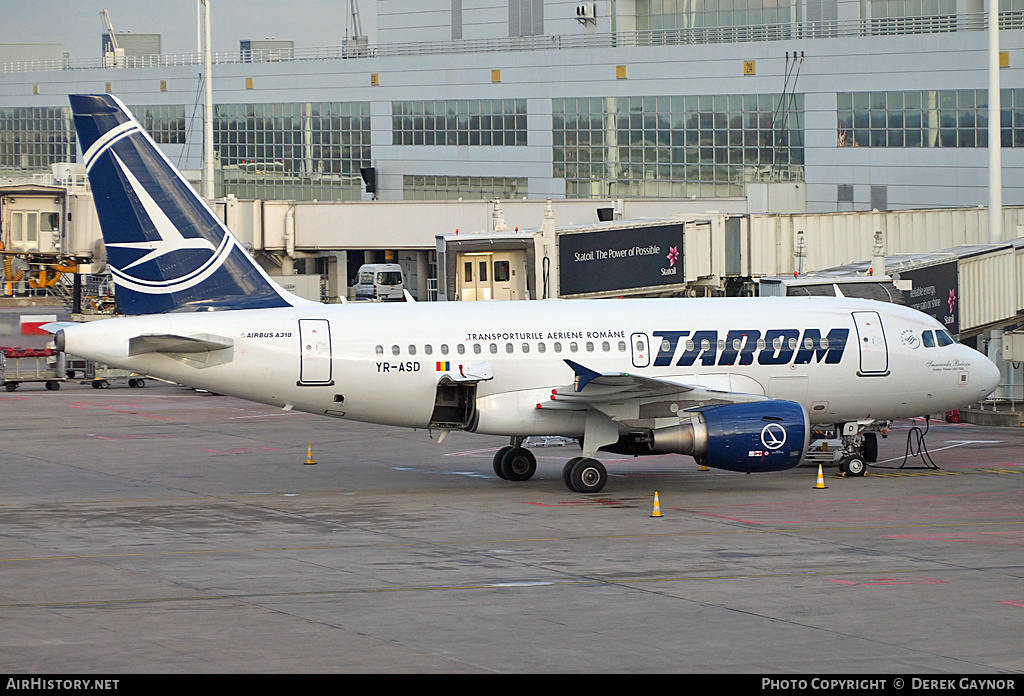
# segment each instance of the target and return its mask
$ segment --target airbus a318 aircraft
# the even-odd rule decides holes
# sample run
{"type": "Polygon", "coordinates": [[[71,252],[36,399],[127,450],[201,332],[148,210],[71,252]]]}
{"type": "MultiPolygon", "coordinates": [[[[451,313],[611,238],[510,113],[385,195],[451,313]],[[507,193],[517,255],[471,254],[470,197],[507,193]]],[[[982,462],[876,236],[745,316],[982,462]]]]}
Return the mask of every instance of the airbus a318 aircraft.
{"type": "Polygon", "coordinates": [[[812,426],[832,426],[843,433],[844,470],[857,475],[876,452],[875,432],[894,419],[958,409],[990,394],[1000,373],[988,358],[954,340],[934,319],[904,306],[844,298],[623,299],[321,305],[290,295],[270,279],[157,147],[126,107],[115,96],[70,96],[121,309],[127,316],[89,323],[50,325],[58,347],[72,354],[193,387],[335,418],[441,431],[456,429],[511,438],[494,456],[493,469],[504,480],[525,481],[536,472],[536,459],[523,444],[528,436],[556,435],[581,439],[582,454],[567,461],[562,474],[570,491],[597,493],[607,484],[607,471],[597,457],[600,450],[631,454],[682,453],[708,466],[742,472],[776,471],[798,466],[808,446],[812,426]]]}

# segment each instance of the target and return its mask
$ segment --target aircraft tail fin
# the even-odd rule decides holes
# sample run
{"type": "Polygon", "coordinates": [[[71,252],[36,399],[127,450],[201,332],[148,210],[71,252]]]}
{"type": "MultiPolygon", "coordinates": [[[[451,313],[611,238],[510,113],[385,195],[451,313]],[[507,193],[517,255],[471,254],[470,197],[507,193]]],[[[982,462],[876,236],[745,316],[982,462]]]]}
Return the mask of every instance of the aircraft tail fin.
{"type": "Polygon", "coordinates": [[[309,303],[275,284],[168,159],[127,108],[117,97],[105,95],[70,95],[74,119],[89,178],[121,309],[126,315],[214,309],[241,309],[283,307],[309,303]]]}

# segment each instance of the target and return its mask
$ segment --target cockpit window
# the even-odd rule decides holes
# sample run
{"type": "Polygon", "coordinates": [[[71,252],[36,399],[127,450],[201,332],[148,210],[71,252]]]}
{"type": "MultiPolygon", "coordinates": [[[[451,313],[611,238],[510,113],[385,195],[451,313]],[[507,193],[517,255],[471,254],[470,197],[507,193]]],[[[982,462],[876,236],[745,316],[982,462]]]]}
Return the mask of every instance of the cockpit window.
{"type": "Polygon", "coordinates": [[[953,338],[947,331],[943,330],[937,330],[936,333],[938,344],[941,347],[955,344],[957,342],[953,338]]]}
{"type": "Polygon", "coordinates": [[[922,337],[922,342],[925,347],[935,347],[935,341],[934,336],[932,331],[928,330],[923,332],[922,337]]]}

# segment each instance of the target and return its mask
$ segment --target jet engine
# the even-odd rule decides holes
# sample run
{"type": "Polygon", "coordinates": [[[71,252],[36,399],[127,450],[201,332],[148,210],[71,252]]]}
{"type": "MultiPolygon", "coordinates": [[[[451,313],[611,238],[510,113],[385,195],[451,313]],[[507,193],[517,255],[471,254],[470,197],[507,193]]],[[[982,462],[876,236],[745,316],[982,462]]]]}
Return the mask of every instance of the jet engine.
{"type": "Polygon", "coordinates": [[[774,471],[792,468],[800,463],[808,446],[810,430],[807,413],[800,404],[788,401],[770,400],[748,403],[728,404],[705,408],[695,414],[689,422],[649,431],[647,440],[650,449],[657,452],[689,454],[706,466],[734,471],[747,472],[774,471]]]}

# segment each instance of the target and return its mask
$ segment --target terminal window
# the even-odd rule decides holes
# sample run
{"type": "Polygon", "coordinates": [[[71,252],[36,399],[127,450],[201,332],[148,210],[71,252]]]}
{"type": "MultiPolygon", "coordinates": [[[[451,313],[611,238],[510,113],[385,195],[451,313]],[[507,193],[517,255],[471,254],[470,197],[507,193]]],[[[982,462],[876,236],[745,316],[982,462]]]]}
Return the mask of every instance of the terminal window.
{"type": "Polygon", "coordinates": [[[360,169],[371,165],[369,102],[299,102],[294,103],[240,104],[216,105],[214,117],[214,147],[220,162],[217,195],[233,194],[241,198],[310,200],[359,200],[362,188],[360,169]]]}
{"type": "MultiPolygon", "coordinates": [[[[915,90],[911,91],[837,93],[837,147],[922,147],[965,148],[988,147],[988,90],[915,90]]],[[[1001,143],[1003,147],[1024,147],[1024,89],[1003,89],[1000,93],[1001,119],[1001,143]]]]}
{"type": "Polygon", "coordinates": [[[746,182],[759,180],[804,181],[803,94],[749,94],[739,95],[664,96],[588,98],[561,98],[552,100],[554,177],[565,178],[568,197],[706,197],[743,196],[746,182]]]}
{"type": "Polygon", "coordinates": [[[527,146],[526,99],[498,99],[494,100],[423,100],[392,102],[392,145],[418,145],[527,146]]]}

